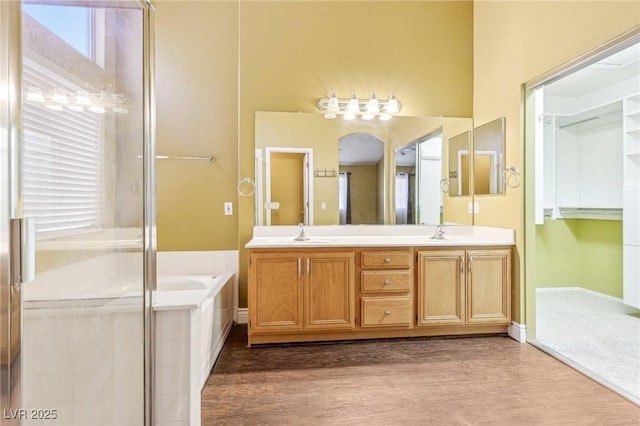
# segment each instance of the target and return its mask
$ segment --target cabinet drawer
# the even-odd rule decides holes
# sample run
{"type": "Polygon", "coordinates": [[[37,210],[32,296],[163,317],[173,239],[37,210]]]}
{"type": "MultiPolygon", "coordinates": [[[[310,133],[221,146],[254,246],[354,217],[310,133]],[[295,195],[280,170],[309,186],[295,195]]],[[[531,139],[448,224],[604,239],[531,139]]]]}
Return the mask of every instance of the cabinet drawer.
{"type": "Polygon", "coordinates": [[[396,251],[366,251],[361,253],[361,261],[362,267],[391,268],[409,268],[411,263],[411,254],[409,250],[400,250],[396,251]]]}
{"type": "Polygon", "coordinates": [[[409,271],[361,271],[361,292],[388,292],[409,291],[411,284],[411,275],[409,271]]]}
{"type": "Polygon", "coordinates": [[[364,297],[361,299],[362,307],[362,316],[361,327],[397,327],[401,326],[408,327],[412,325],[412,301],[410,297],[364,297]]]}

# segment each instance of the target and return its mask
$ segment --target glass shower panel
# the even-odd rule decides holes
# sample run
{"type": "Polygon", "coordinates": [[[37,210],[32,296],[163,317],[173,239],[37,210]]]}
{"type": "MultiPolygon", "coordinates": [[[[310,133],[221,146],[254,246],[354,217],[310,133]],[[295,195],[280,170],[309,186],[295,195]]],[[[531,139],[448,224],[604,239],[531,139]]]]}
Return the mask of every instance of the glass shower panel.
{"type": "MultiPolygon", "coordinates": [[[[23,5],[23,125],[21,187],[18,203],[22,209],[22,216],[35,220],[36,279],[23,285],[23,309],[22,408],[43,408],[62,425],[143,424],[145,420],[144,349],[144,200],[143,181],[144,111],[143,10],[137,2],[46,2],[41,4],[30,2],[23,5]]],[[[42,424],[42,419],[28,418],[25,424],[42,424]]]]}

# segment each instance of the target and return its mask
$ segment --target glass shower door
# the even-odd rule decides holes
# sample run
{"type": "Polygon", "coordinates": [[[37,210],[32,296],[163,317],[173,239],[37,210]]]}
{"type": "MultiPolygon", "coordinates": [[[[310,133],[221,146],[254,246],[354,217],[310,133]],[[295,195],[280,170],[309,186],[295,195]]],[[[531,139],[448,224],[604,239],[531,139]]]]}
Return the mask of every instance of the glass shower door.
{"type": "Polygon", "coordinates": [[[21,13],[21,80],[22,88],[21,129],[13,176],[9,183],[14,217],[22,218],[23,261],[21,286],[22,310],[22,337],[18,357],[19,375],[14,381],[19,400],[3,413],[2,422],[29,424],[101,425],[139,425],[149,422],[146,366],[148,357],[149,298],[147,289],[153,249],[149,235],[150,220],[148,156],[150,152],[148,72],[148,5],[135,1],[106,2],[64,1],[23,2],[21,13]]]}

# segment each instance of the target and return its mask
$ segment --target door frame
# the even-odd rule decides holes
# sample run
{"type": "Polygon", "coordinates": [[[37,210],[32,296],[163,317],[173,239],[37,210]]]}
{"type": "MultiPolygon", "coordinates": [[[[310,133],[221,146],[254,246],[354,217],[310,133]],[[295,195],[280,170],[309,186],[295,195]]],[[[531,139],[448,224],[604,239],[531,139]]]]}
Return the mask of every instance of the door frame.
{"type": "MultiPolygon", "coordinates": [[[[304,225],[313,225],[313,180],[310,174],[313,169],[313,148],[279,147],[265,147],[265,197],[264,204],[257,207],[262,208],[268,203],[271,203],[271,157],[272,153],[285,153],[304,154],[305,158],[303,170],[303,189],[304,225]]],[[[271,209],[266,209],[265,218],[266,226],[271,226],[271,209]]]]}

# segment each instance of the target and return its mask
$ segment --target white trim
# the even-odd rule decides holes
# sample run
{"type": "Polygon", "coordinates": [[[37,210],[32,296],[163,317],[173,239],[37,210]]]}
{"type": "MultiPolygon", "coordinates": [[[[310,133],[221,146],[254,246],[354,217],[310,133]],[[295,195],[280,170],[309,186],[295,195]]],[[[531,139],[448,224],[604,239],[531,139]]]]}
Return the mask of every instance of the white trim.
{"type": "Polygon", "coordinates": [[[264,195],[262,188],[263,176],[263,165],[264,161],[262,149],[258,148],[255,151],[255,182],[254,186],[255,190],[255,217],[257,226],[264,226],[264,210],[263,212],[264,205],[263,201],[264,195]]]}
{"type": "Polygon", "coordinates": [[[536,288],[536,292],[540,291],[541,292],[567,291],[580,291],[588,294],[619,303],[623,303],[623,299],[612,296],[581,287],[577,286],[573,286],[571,287],[550,287],[536,288]]]}
{"type": "Polygon", "coordinates": [[[526,343],[526,325],[517,323],[518,322],[513,321],[509,326],[507,331],[509,336],[515,340],[521,343],[526,343]]]}
{"type": "Polygon", "coordinates": [[[248,308],[235,308],[235,322],[238,324],[247,324],[248,322],[248,308]]]}

